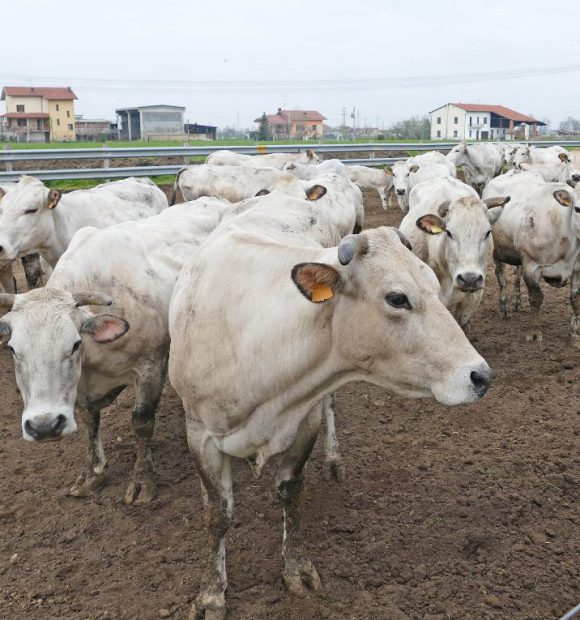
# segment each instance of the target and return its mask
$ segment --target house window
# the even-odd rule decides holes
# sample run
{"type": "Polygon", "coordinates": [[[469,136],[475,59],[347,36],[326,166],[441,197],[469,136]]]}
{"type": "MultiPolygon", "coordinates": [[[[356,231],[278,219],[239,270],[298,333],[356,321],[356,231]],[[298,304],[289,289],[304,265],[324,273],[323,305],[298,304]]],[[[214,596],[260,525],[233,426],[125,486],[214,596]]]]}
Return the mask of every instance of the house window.
{"type": "Polygon", "coordinates": [[[477,123],[479,126],[480,122],[480,119],[478,115],[477,119],[477,123]]]}
{"type": "Polygon", "coordinates": [[[56,121],[57,126],[60,126],[60,119],[57,118],[56,121]]]}
{"type": "Polygon", "coordinates": [[[17,120],[17,125],[20,127],[26,127],[27,125],[27,119],[19,118],[17,120]]]}
{"type": "Polygon", "coordinates": [[[456,130],[454,130],[453,135],[453,137],[457,138],[458,136],[458,131],[456,130]]]}
{"type": "Polygon", "coordinates": [[[25,106],[22,104],[20,104],[16,106],[16,111],[19,113],[24,113],[25,111],[25,106]]]}
{"type": "Polygon", "coordinates": [[[470,139],[472,136],[472,132],[470,129],[469,134],[470,139]]]}
{"type": "Polygon", "coordinates": [[[441,131],[439,130],[437,130],[437,138],[440,138],[441,136],[441,131]]]}
{"type": "Polygon", "coordinates": [[[67,110],[66,114],[68,119],[69,117],[70,119],[70,110],[67,110]]]}
{"type": "Polygon", "coordinates": [[[68,124],[67,126],[69,131],[72,131],[73,130],[73,126],[72,124],[68,124]]]}
{"type": "Polygon", "coordinates": [[[317,132],[317,125],[312,125],[312,130],[313,132],[317,132]]]}
{"type": "Polygon", "coordinates": [[[440,126],[441,122],[441,117],[437,117],[437,124],[439,124],[440,126]]]}
{"type": "Polygon", "coordinates": [[[59,111],[60,109],[60,108],[59,104],[56,104],[56,111],[59,111]]]}
{"type": "MultiPolygon", "coordinates": [[[[469,119],[469,125],[472,126],[473,117],[470,116],[469,119]]],[[[470,135],[471,137],[471,133],[470,131],[470,135]]]]}
{"type": "Polygon", "coordinates": [[[456,124],[457,126],[458,122],[458,117],[454,117],[454,124],[456,124]]]}

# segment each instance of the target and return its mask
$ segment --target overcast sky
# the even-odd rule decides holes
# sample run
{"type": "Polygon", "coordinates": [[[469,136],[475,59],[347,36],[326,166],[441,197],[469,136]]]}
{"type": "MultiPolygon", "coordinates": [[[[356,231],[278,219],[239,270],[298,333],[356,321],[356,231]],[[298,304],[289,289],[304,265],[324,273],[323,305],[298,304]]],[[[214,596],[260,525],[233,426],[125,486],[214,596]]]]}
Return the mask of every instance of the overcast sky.
{"type": "Polygon", "coordinates": [[[278,107],[316,109],[326,116],[330,125],[339,125],[343,108],[360,110],[360,125],[388,127],[392,122],[417,114],[423,114],[449,101],[500,104],[557,123],[568,115],[580,116],[580,71],[509,79],[403,87],[399,84],[354,84],[349,81],[512,71],[580,65],[580,1],[549,3],[544,0],[487,1],[483,3],[419,0],[334,0],[330,1],[188,0],[2,0],[2,34],[0,38],[0,80],[3,85],[70,85],[78,96],[77,114],[114,119],[114,108],[161,103],[186,106],[186,119],[203,124],[249,126],[263,111],[274,112],[278,107]],[[323,80],[345,80],[337,85],[325,85],[323,80]],[[195,84],[209,80],[215,84],[195,84]]]}

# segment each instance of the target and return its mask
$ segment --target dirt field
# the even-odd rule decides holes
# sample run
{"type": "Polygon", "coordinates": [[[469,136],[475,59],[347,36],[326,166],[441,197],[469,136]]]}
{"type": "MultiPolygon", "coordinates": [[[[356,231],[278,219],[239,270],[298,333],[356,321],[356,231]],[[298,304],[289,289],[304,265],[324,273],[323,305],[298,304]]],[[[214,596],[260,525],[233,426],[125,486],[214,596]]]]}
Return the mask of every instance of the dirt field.
{"type": "MultiPolygon", "coordinates": [[[[558,618],[579,601],[580,536],[578,502],[580,475],[580,349],[571,348],[568,337],[570,314],[566,290],[547,289],[542,319],[544,334],[543,344],[525,343],[524,332],[530,318],[526,310],[507,323],[498,320],[496,279],[491,273],[485,301],[473,324],[472,341],[494,369],[495,380],[487,396],[477,405],[448,409],[433,402],[402,400],[368,384],[351,384],[338,392],[337,427],[347,470],[346,481],[324,483],[320,477],[321,451],[318,444],[308,469],[303,511],[304,539],[323,581],[324,590],[301,600],[286,593],[281,577],[281,512],[275,500],[272,472],[255,481],[245,463],[235,463],[236,511],[228,542],[229,618],[246,620],[269,619],[513,619],[542,620],[558,618]]],[[[84,437],[79,433],[58,443],[35,445],[21,440],[20,421],[21,405],[8,352],[0,350],[0,617],[13,620],[65,618],[94,619],[185,617],[199,584],[198,563],[206,552],[199,486],[186,446],[181,408],[175,393],[168,386],[160,406],[155,443],[157,468],[162,484],[158,498],[148,507],[126,507],[122,502],[135,451],[130,426],[130,394],[106,411],[102,424],[111,483],[99,494],[83,500],[66,496],[84,458],[84,437]]],[[[367,227],[400,222],[398,209],[385,214],[376,195],[367,193],[367,227]]]]}

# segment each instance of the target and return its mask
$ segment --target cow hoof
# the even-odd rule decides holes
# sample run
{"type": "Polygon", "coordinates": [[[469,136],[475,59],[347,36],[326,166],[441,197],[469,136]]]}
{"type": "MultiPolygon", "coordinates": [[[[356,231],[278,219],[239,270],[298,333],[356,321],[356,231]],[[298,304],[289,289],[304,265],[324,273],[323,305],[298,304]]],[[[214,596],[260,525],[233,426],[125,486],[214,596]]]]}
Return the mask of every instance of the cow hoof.
{"type": "Polygon", "coordinates": [[[124,499],[125,504],[130,505],[141,505],[149,503],[156,497],[156,486],[154,482],[150,480],[138,480],[129,483],[124,499]]]}
{"type": "Polygon", "coordinates": [[[536,332],[530,332],[530,333],[526,335],[526,340],[529,342],[542,342],[542,333],[538,331],[536,332]]]}
{"type": "Polygon", "coordinates": [[[336,458],[330,459],[325,460],[322,464],[322,468],[321,473],[324,481],[329,481],[333,479],[339,482],[343,482],[345,475],[345,468],[340,457],[336,458]]]}
{"type": "Polygon", "coordinates": [[[286,586],[291,593],[298,596],[303,597],[307,595],[309,591],[319,591],[322,587],[321,580],[315,568],[310,560],[306,559],[297,560],[287,560],[285,566],[283,576],[286,586]]]}
{"type": "Polygon", "coordinates": [[[219,595],[212,594],[200,593],[192,605],[188,616],[188,620],[225,620],[227,612],[225,602],[225,598],[223,594],[219,595]]]}
{"type": "Polygon", "coordinates": [[[513,305],[513,312],[520,312],[522,308],[521,300],[516,300],[513,305]]]}
{"type": "Polygon", "coordinates": [[[106,483],[106,478],[104,474],[100,474],[88,475],[83,472],[77,479],[69,491],[69,495],[76,497],[85,497],[98,490],[104,487],[106,483]]]}

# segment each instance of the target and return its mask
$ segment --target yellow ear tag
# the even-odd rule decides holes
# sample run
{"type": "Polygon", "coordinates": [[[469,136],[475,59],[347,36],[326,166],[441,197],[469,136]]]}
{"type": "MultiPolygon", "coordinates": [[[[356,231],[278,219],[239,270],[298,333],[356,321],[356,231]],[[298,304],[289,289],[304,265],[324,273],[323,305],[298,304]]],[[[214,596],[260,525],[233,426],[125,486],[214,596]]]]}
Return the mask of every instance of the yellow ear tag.
{"type": "Polygon", "coordinates": [[[331,288],[327,285],[316,285],[312,290],[311,301],[317,303],[325,301],[333,297],[333,293],[331,288]]]}
{"type": "Polygon", "coordinates": [[[436,234],[442,233],[444,229],[438,226],[434,225],[432,225],[430,229],[431,231],[431,233],[436,234]]]}

